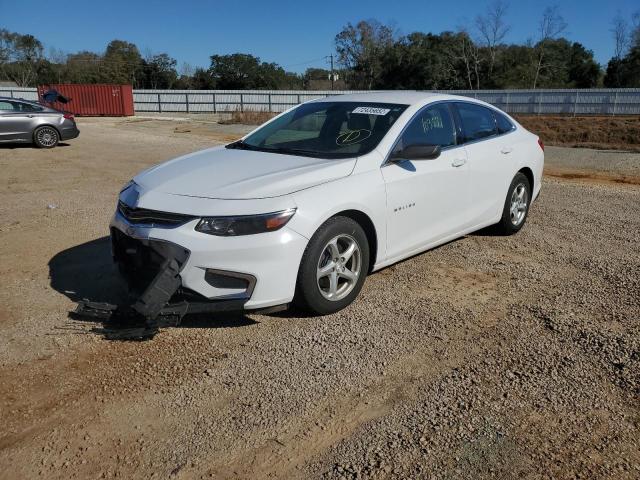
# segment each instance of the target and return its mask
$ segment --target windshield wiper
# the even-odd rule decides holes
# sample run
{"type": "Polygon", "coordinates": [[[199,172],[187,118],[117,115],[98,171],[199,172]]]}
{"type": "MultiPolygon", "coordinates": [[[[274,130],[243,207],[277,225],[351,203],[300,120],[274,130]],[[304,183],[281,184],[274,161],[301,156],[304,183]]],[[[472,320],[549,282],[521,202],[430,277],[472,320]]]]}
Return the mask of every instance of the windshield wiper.
{"type": "Polygon", "coordinates": [[[259,147],[256,147],[252,145],[248,144],[241,140],[237,140],[237,141],[231,143],[225,146],[227,147],[224,148],[231,149],[253,150],[259,150],[259,147]]]}
{"type": "Polygon", "coordinates": [[[285,147],[276,147],[268,149],[271,152],[285,154],[305,156],[316,157],[320,157],[324,155],[322,152],[285,147]]]}
{"type": "Polygon", "coordinates": [[[271,148],[265,151],[276,153],[281,153],[285,155],[299,155],[302,157],[325,158],[345,158],[353,155],[336,152],[322,152],[315,150],[305,150],[296,148],[284,147],[277,147],[275,148],[271,148]]]}
{"type": "Polygon", "coordinates": [[[322,152],[310,150],[298,149],[287,147],[262,147],[249,144],[241,140],[240,140],[227,144],[225,148],[232,149],[237,149],[255,151],[259,151],[269,153],[276,153],[290,155],[306,156],[316,158],[341,158],[345,155],[335,152],[322,152]]]}

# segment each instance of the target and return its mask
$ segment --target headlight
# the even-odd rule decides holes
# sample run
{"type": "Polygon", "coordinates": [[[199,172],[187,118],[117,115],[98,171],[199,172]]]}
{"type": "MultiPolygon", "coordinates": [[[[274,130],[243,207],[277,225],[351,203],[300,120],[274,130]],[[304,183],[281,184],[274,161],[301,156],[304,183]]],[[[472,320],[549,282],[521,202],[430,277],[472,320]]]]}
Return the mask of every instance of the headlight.
{"type": "Polygon", "coordinates": [[[293,208],[277,212],[255,215],[212,217],[205,217],[201,219],[195,228],[196,231],[212,235],[221,236],[232,236],[249,235],[279,230],[288,222],[297,210],[293,208]]]}

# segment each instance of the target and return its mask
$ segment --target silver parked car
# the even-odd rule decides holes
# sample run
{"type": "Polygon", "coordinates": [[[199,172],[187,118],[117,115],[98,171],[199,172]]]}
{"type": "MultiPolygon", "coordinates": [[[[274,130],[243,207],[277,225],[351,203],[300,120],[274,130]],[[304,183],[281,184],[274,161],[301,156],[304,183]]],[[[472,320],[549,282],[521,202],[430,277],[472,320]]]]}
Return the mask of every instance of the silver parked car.
{"type": "Polygon", "coordinates": [[[78,137],[79,133],[73,114],[67,113],[26,100],[0,97],[0,143],[16,142],[25,143],[32,143],[41,148],[53,148],[61,141],[72,139],[78,137]]]}

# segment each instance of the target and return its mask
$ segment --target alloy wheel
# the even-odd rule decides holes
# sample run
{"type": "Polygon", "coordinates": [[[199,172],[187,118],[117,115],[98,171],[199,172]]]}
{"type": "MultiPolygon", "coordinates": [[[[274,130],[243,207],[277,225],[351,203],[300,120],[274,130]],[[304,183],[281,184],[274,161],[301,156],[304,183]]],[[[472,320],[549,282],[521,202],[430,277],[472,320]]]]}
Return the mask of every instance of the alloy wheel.
{"type": "Polygon", "coordinates": [[[48,127],[45,127],[38,130],[37,135],[37,139],[40,144],[46,147],[51,147],[55,145],[58,140],[58,136],[57,132],[53,129],[48,127]]]}
{"type": "Polygon", "coordinates": [[[356,286],[362,270],[362,257],[360,247],[354,238],[349,235],[343,234],[332,238],[324,247],[320,256],[317,268],[317,285],[322,296],[331,301],[338,301],[346,297],[356,286]]]}
{"type": "Polygon", "coordinates": [[[514,189],[511,197],[510,210],[510,218],[513,225],[517,226],[521,224],[525,217],[527,209],[528,195],[527,188],[523,183],[519,183],[514,189]]]}

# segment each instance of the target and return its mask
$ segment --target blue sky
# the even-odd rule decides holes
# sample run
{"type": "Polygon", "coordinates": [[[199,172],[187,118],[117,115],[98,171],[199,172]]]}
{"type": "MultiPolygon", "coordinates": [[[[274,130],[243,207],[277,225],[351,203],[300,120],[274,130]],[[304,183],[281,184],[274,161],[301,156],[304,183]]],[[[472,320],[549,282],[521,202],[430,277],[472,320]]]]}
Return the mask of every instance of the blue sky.
{"type": "MultiPolygon", "coordinates": [[[[333,53],[333,38],[346,23],[373,18],[385,23],[391,23],[403,34],[418,30],[436,32],[453,29],[466,22],[470,24],[486,3],[481,0],[341,1],[327,0],[318,2],[247,0],[187,0],[177,1],[67,0],[55,3],[31,0],[0,0],[0,28],[35,35],[48,47],[54,47],[70,53],[80,50],[103,51],[109,41],[116,38],[133,42],[143,51],[166,52],[178,60],[180,66],[184,61],[194,66],[209,66],[209,55],[239,52],[255,54],[265,61],[277,62],[288,70],[300,72],[311,66],[326,66],[323,56],[333,53]]],[[[533,1],[511,0],[508,19],[512,27],[506,41],[522,42],[535,36],[537,23],[545,6],[557,4],[568,25],[566,36],[594,51],[597,61],[605,65],[613,53],[614,44],[609,30],[611,20],[618,11],[627,17],[640,9],[639,0],[595,0],[533,1]]]]}

